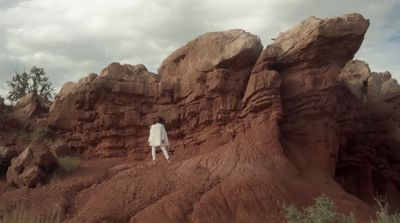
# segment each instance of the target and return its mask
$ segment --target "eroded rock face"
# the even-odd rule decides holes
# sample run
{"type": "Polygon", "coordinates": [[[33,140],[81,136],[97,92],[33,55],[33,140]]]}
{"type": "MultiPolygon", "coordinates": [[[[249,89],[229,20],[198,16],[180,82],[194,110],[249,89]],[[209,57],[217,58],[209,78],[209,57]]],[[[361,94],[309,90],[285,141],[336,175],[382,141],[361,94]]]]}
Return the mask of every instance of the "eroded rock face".
{"type": "Polygon", "coordinates": [[[102,71],[100,75],[92,74],[76,83],[68,83],[62,88],[60,96],[56,100],[51,108],[49,122],[49,124],[52,128],[65,130],[71,133],[67,138],[71,146],[80,151],[89,153],[93,156],[117,156],[126,155],[128,150],[137,148],[138,142],[145,142],[144,130],[150,123],[149,119],[153,104],[153,98],[157,93],[159,76],[151,73],[142,65],[121,65],[118,63],[112,63],[102,71]]]}
{"type": "Polygon", "coordinates": [[[8,169],[7,174],[7,183],[14,185],[18,187],[29,187],[27,188],[36,187],[40,182],[41,184],[56,166],[58,162],[50,151],[46,144],[39,141],[35,141],[27,148],[16,158],[11,161],[11,165],[8,169]]]}
{"type": "Polygon", "coordinates": [[[157,222],[281,222],[280,201],[302,204],[309,202],[309,198],[322,192],[334,198],[337,205],[344,211],[353,211],[356,206],[359,219],[367,218],[371,210],[369,206],[345,192],[334,180],[339,146],[337,115],[338,76],[345,65],[353,56],[360,46],[369,22],[356,13],[342,17],[324,20],[311,18],[277,38],[275,42],[262,51],[261,43],[257,37],[240,30],[205,34],[187,44],[170,55],[160,66],[159,75],[151,74],[140,65],[136,66],[113,64],[103,70],[101,74],[58,100],[52,109],[59,112],[72,106],[74,114],[70,143],[85,150],[87,154],[103,156],[129,153],[143,153],[151,116],[158,113],[164,117],[177,151],[185,159],[172,165],[148,170],[130,169],[122,171],[110,179],[81,193],[76,199],[72,222],[104,221],[157,222]]]}
{"type": "Polygon", "coordinates": [[[73,154],[70,147],[65,143],[64,143],[60,142],[62,143],[57,143],[50,146],[50,150],[52,154],[56,157],[61,157],[72,156],[73,154]]]}
{"type": "Polygon", "coordinates": [[[354,54],[359,48],[363,40],[365,33],[369,26],[369,21],[365,19],[359,14],[349,14],[341,17],[337,17],[329,19],[322,19],[314,17],[310,17],[297,26],[283,33],[275,39],[274,43],[268,46],[268,57],[276,61],[271,65],[278,68],[283,67],[288,70],[291,67],[303,67],[303,68],[327,65],[331,66],[335,64],[340,67],[344,66],[349,60],[353,58],[354,54]],[[347,47],[338,48],[338,44],[347,47]]]}
{"type": "MultiPolygon", "coordinates": [[[[64,131],[71,146],[85,152],[89,156],[107,156],[144,154],[151,117],[156,114],[164,116],[179,162],[157,167],[138,166],[134,168],[121,167],[112,169],[110,178],[80,192],[73,202],[70,222],[100,222],[104,221],[129,222],[283,222],[280,212],[282,201],[304,205],[310,203],[310,198],[324,193],[333,198],[340,211],[355,213],[359,220],[367,222],[373,213],[371,207],[348,193],[354,194],[363,199],[375,188],[374,173],[359,166],[372,156],[370,150],[379,151],[372,144],[383,145],[384,138],[371,138],[369,133],[373,128],[380,133],[387,134],[387,128],[381,126],[381,115],[372,111],[353,115],[374,98],[387,106],[383,111],[394,111],[400,106],[392,106],[396,98],[396,84],[384,75],[374,76],[357,61],[350,61],[362,43],[369,22],[357,13],[331,19],[309,18],[296,27],[284,33],[263,50],[259,38],[240,30],[204,34],[171,54],[160,66],[158,75],[150,73],[143,65],[130,66],[112,63],[98,75],[92,75],[78,82],[66,85],[51,109],[50,126],[64,131]],[[361,182],[351,184],[355,178],[344,169],[349,166],[355,170],[361,182]],[[362,182],[370,183],[363,192],[357,189],[362,182]],[[357,89],[366,85],[368,89],[366,96],[357,89]],[[364,157],[354,162],[358,156],[364,157]]],[[[399,190],[394,178],[385,176],[379,184],[383,194],[399,190]]],[[[378,174],[398,174],[393,166],[378,174]]],[[[398,111],[390,116],[397,120],[398,111]]]]}
{"type": "Polygon", "coordinates": [[[267,47],[264,57],[270,61],[267,66],[277,70],[282,78],[281,91],[283,114],[283,118],[280,123],[280,129],[282,133],[282,143],[287,156],[297,168],[301,170],[304,175],[308,175],[313,179],[324,178],[326,173],[334,176],[339,142],[336,132],[336,111],[337,77],[346,63],[354,56],[361,44],[365,33],[370,22],[357,14],[351,14],[341,17],[324,20],[312,17],[304,21],[298,26],[280,35],[275,42],[267,47]]]}
{"type": "Polygon", "coordinates": [[[6,173],[8,168],[9,167],[11,163],[11,159],[17,156],[18,154],[18,153],[15,149],[7,147],[0,146],[0,176],[6,173]]]}
{"type": "MultiPolygon", "coordinates": [[[[195,101],[199,98],[203,98],[207,96],[212,98],[219,97],[229,94],[230,98],[238,98],[245,87],[245,82],[251,69],[262,50],[261,40],[255,36],[242,30],[228,30],[230,31],[207,33],[199,37],[177,50],[164,60],[159,69],[158,72],[166,83],[172,84],[173,101],[178,102],[182,100],[187,104],[195,101]]],[[[225,111],[222,107],[219,111],[225,111]]]]}
{"type": "Polygon", "coordinates": [[[80,79],[78,83],[68,82],[64,84],[61,90],[50,108],[50,113],[49,122],[51,126],[58,129],[71,131],[77,124],[77,117],[78,113],[76,107],[76,101],[81,98],[85,98],[86,93],[90,88],[92,82],[97,76],[97,74],[89,74],[87,77],[80,79]]]}
{"type": "Polygon", "coordinates": [[[33,117],[40,117],[41,114],[47,113],[48,109],[47,105],[41,102],[39,97],[34,95],[35,94],[31,93],[23,97],[18,101],[13,109],[12,114],[13,117],[21,123],[25,123],[33,119],[33,117]]]}
{"type": "Polygon", "coordinates": [[[399,171],[400,162],[399,155],[400,142],[399,131],[399,123],[400,86],[395,79],[391,79],[390,72],[380,73],[371,72],[368,66],[365,62],[355,60],[348,63],[339,76],[341,83],[346,87],[339,96],[339,100],[345,102],[340,104],[339,109],[342,114],[338,117],[340,125],[340,155],[337,166],[336,173],[337,180],[342,184],[347,191],[359,197],[366,202],[373,204],[376,194],[385,195],[391,194],[388,199],[394,207],[400,205],[398,186],[400,182],[399,171]]]}
{"type": "MultiPolygon", "coordinates": [[[[9,105],[4,104],[4,99],[0,97],[0,147],[5,145],[5,148],[9,148],[13,150],[17,147],[18,147],[18,143],[19,143],[17,139],[18,132],[23,128],[25,123],[21,123],[19,119],[18,121],[15,117],[15,113],[13,113],[13,107],[9,105]]],[[[24,116],[24,120],[28,119],[24,116]]]]}
{"type": "MultiPolygon", "coordinates": [[[[142,146],[147,141],[148,127],[151,123],[152,117],[157,114],[163,116],[167,123],[167,127],[172,138],[185,138],[188,143],[192,145],[204,140],[189,135],[198,134],[198,129],[214,124],[223,125],[234,119],[240,113],[243,90],[253,65],[262,49],[262,45],[258,37],[240,30],[231,30],[224,32],[207,33],[192,41],[176,51],[163,62],[159,70],[160,75],[151,73],[142,65],[131,66],[113,63],[103,70],[99,76],[92,75],[76,83],[69,83],[65,85],[51,109],[49,123],[53,128],[72,130],[73,134],[69,139],[71,145],[92,155],[105,156],[123,155],[129,153],[141,153],[146,149],[142,146]]],[[[187,146],[186,142],[175,146],[187,146]]]]}

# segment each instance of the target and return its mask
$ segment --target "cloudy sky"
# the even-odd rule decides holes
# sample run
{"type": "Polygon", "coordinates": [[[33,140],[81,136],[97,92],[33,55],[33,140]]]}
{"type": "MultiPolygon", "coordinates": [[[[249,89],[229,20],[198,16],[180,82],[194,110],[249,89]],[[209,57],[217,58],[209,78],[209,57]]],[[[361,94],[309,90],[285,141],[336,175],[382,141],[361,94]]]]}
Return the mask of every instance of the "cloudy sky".
{"type": "Polygon", "coordinates": [[[7,96],[6,80],[10,80],[15,71],[20,72],[34,65],[44,67],[57,90],[67,81],[75,81],[91,72],[97,73],[111,62],[116,61],[132,64],[142,63],[152,71],[155,72],[163,59],[176,49],[204,32],[219,31],[235,28],[241,28],[261,37],[264,46],[269,44],[272,38],[308,17],[313,15],[322,18],[338,16],[352,12],[360,13],[370,20],[371,24],[365,40],[356,58],[367,61],[374,71],[390,71],[396,79],[400,79],[400,67],[398,60],[400,49],[400,0],[394,0],[228,0],[89,0],[0,0],[0,95],[7,96]]]}

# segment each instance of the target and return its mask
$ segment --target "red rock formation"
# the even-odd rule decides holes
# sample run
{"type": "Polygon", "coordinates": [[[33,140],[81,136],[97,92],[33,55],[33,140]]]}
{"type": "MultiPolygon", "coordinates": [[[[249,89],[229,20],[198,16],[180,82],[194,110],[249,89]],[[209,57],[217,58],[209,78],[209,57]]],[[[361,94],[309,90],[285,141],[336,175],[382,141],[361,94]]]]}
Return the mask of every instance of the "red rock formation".
{"type": "Polygon", "coordinates": [[[83,152],[85,151],[92,156],[119,156],[127,154],[127,149],[131,152],[136,148],[140,148],[138,142],[145,143],[145,130],[149,122],[147,120],[148,114],[151,110],[153,105],[153,97],[156,93],[159,76],[149,73],[146,68],[142,65],[133,66],[129,65],[121,65],[118,63],[113,63],[103,70],[100,75],[92,74],[76,83],[67,83],[63,88],[58,98],[51,108],[49,121],[51,127],[69,131],[68,140],[72,146],[83,152]]]}
{"type": "MultiPolygon", "coordinates": [[[[398,193],[397,180],[398,169],[393,159],[377,171],[363,168],[362,164],[375,168],[385,162],[370,162],[372,150],[380,152],[385,140],[372,138],[368,133],[371,128],[382,125],[381,114],[369,109],[361,113],[363,95],[356,88],[364,84],[361,74],[354,78],[353,70],[366,71],[363,67],[353,69],[350,61],[360,46],[369,24],[361,15],[352,14],[332,19],[309,18],[296,27],[284,33],[263,50],[259,38],[240,30],[204,34],[177,50],[164,60],[158,71],[159,75],[150,73],[143,65],[130,66],[113,63],[103,70],[99,76],[93,74],[79,82],[66,84],[51,109],[49,122],[52,127],[63,131],[71,146],[85,152],[88,157],[128,155],[143,157],[147,149],[146,140],[151,117],[157,113],[164,117],[176,151],[171,164],[164,163],[151,167],[140,161],[131,165],[124,164],[113,167],[104,176],[72,185],[49,185],[53,190],[73,193],[57,199],[71,222],[282,222],[281,203],[309,204],[312,198],[323,193],[334,199],[340,211],[354,213],[361,222],[367,222],[372,213],[372,207],[351,194],[369,202],[371,190],[378,189],[385,193],[398,193]],[[356,176],[360,182],[353,183],[356,176]],[[361,190],[362,183],[368,184],[361,190]]],[[[386,77],[379,75],[368,79],[367,102],[375,97],[379,103],[385,105],[383,110],[395,121],[398,113],[389,113],[397,110],[397,85],[386,77]]],[[[47,191],[40,189],[27,197],[44,196],[47,191]]],[[[6,193],[0,196],[8,202],[16,201],[6,193]]],[[[397,130],[397,122],[392,121],[391,130],[397,130]]],[[[388,152],[378,156],[389,160],[388,152]]],[[[387,127],[378,130],[387,135],[387,127]]],[[[396,154],[396,147],[391,147],[391,154],[396,154]]],[[[4,210],[5,204],[0,204],[0,210],[4,210]]],[[[397,194],[393,201],[400,200],[397,194]]],[[[373,137],[379,136],[375,131],[373,137]]]]}
{"type": "Polygon", "coordinates": [[[10,166],[11,160],[13,158],[17,156],[18,155],[17,151],[11,148],[0,146],[0,176],[7,172],[8,167],[10,166]]]}
{"type": "Polygon", "coordinates": [[[31,121],[35,122],[37,117],[38,118],[42,117],[46,115],[48,111],[48,105],[41,102],[40,98],[32,93],[30,93],[21,98],[12,109],[11,116],[15,119],[20,123],[25,125],[25,126],[29,127],[29,125],[35,125],[34,123],[30,123],[31,121]]]}
{"type": "Polygon", "coordinates": [[[54,128],[72,130],[73,135],[68,138],[72,145],[91,155],[106,156],[124,155],[128,152],[139,154],[144,152],[148,148],[144,146],[148,136],[148,127],[151,123],[151,117],[157,114],[165,117],[171,137],[175,138],[184,139],[177,147],[193,146],[205,140],[205,137],[218,130],[209,126],[216,125],[224,125],[235,118],[241,109],[241,96],[251,69],[262,49],[261,41],[255,36],[240,30],[231,30],[226,32],[212,33],[205,34],[187,44],[175,52],[164,61],[159,70],[160,75],[152,74],[142,65],[132,66],[113,63],[103,70],[99,76],[92,75],[76,83],[67,83],[64,87],[51,109],[49,123],[54,128]],[[199,128],[207,128],[201,137],[191,135],[199,135],[199,128]]]}
{"type": "Polygon", "coordinates": [[[337,179],[349,193],[352,193],[368,203],[373,204],[375,196],[386,196],[392,207],[400,207],[400,197],[398,185],[400,185],[400,178],[399,171],[400,163],[399,150],[400,146],[399,125],[400,85],[391,76],[389,72],[381,73],[371,73],[369,67],[365,62],[355,60],[349,62],[342,71],[339,77],[344,87],[339,97],[339,101],[346,102],[339,105],[340,115],[338,118],[340,138],[340,155],[337,166],[336,173],[337,179]]]}
{"type": "Polygon", "coordinates": [[[27,148],[16,158],[11,161],[11,165],[8,169],[7,174],[7,180],[8,184],[17,186],[18,187],[36,187],[38,183],[42,183],[51,172],[56,166],[57,162],[55,158],[49,150],[46,144],[39,141],[35,141],[27,148]]]}
{"type": "Polygon", "coordinates": [[[338,149],[338,140],[336,132],[336,108],[337,104],[336,95],[337,77],[343,67],[353,56],[360,46],[369,24],[368,20],[363,19],[360,15],[351,14],[343,17],[323,20],[312,17],[305,21],[300,25],[278,37],[274,43],[266,48],[271,48],[269,57],[275,57],[274,63],[270,65],[278,70],[282,78],[282,85],[281,92],[284,116],[280,123],[280,128],[282,132],[282,142],[287,156],[297,168],[301,170],[303,174],[319,181],[318,177],[324,177],[328,173],[331,177],[334,176],[338,149]]]}
{"type": "Polygon", "coordinates": [[[23,146],[25,146],[21,136],[24,134],[28,135],[36,129],[43,127],[47,125],[48,108],[47,104],[41,102],[40,99],[32,94],[28,94],[20,99],[15,106],[8,105],[2,104],[2,98],[0,98],[0,145],[9,146],[19,151],[23,150],[23,146]]]}

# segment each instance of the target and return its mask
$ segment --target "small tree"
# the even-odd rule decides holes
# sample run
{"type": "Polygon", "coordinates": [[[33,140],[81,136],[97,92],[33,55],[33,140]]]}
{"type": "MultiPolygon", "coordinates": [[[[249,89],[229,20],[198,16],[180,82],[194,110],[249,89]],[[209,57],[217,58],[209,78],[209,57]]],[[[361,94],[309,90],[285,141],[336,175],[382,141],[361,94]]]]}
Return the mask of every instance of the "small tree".
{"type": "Polygon", "coordinates": [[[53,97],[55,95],[53,87],[51,86],[51,82],[49,82],[45,72],[43,68],[38,68],[40,67],[33,66],[31,69],[29,74],[24,71],[24,72],[20,74],[16,71],[15,74],[12,78],[12,81],[7,81],[8,86],[10,87],[9,96],[7,97],[10,101],[14,103],[27,94],[32,93],[37,96],[42,100],[46,101],[50,101],[53,97]]]}

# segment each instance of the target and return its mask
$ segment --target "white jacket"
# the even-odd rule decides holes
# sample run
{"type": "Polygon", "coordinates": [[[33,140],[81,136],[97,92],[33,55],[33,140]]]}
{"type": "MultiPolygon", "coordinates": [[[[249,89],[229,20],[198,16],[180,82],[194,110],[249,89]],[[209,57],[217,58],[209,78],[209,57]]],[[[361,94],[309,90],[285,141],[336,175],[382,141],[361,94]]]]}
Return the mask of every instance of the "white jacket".
{"type": "Polygon", "coordinates": [[[159,123],[155,123],[157,124],[153,124],[150,128],[150,132],[148,140],[150,146],[159,146],[163,145],[168,146],[169,144],[167,133],[163,124],[159,123]]]}

